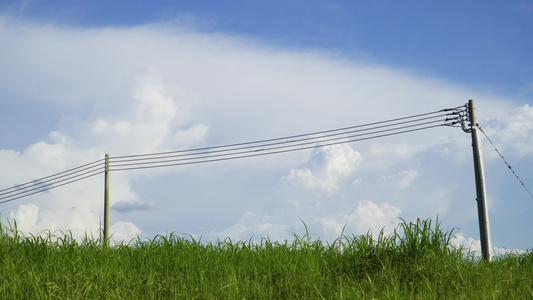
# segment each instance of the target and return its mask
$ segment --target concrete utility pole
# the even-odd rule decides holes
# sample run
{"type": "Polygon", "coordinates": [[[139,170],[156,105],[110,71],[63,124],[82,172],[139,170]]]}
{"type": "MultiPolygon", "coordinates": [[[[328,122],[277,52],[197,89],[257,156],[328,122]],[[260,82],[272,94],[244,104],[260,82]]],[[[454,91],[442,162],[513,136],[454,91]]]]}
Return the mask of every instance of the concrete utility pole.
{"type": "Polygon", "coordinates": [[[104,188],[104,233],[103,231],[104,239],[104,244],[105,246],[109,246],[109,157],[106,153],[105,158],[105,166],[104,181],[105,179],[104,188]]]}
{"type": "Polygon", "coordinates": [[[468,109],[472,141],[474,164],[476,188],[476,192],[480,233],[482,255],[485,260],[491,262],[491,243],[489,222],[486,201],[486,192],[482,156],[481,145],[479,139],[477,124],[475,119],[473,99],[468,101],[468,109]]]}

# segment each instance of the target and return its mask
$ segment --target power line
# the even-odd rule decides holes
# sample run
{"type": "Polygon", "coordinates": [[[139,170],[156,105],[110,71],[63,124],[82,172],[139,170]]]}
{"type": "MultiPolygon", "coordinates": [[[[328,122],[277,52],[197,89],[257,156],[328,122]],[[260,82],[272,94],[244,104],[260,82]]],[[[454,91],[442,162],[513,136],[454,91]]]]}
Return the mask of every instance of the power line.
{"type": "MultiPolygon", "coordinates": [[[[113,157],[110,161],[110,171],[120,171],[163,167],[212,162],[275,154],[315,148],[317,145],[328,146],[389,136],[443,126],[455,126],[460,123],[465,110],[461,106],[448,109],[366,124],[270,139],[193,149],[113,157]]],[[[0,190],[0,204],[9,202],[53,189],[98,175],[104,172],[104,158],[77,167],[0,190]]]]}
{"type": "Polygon", "coordinates": [[[533,195],[525,185],[524,183],[517,174],[512,168],[510,164],[506,161],[504,157],[501,153],[496,147],[494,143],[492,142],[488,136],[482,129],[478,124],[478,127],[499,155],[508,168],[512,172],[523,187],[528,193],[531,197],[532,199],[533,197],[533,195]]]}
{"type": "Polygon", "coordinates": [[[0,204],[15,200],[46,191],[91,177],[95,176],[104,172],[103,161],[102,159],[81,166],[64,171],[51,175],[13,186],[13,187],[0,190],[0,204]]]}
{"type": "MultiPolygon", "coordinates": [[[[327,130],[304,134],[295,135],[277,138],[247,142],[216,146],[184,150],[162,152],[142,154],[133,155],[115,156],[114,159],[118,159],[138,157],[153,156],[171,154],[187,152],[193,152],[203,150],[209,150],[213,149],[231,147],[262,143],[296,138],[333,132],[337,131],[341,131],[370,126],[392,122],[434,114],[457,110],[464,109],[464,106],[458,107],[436,111],[420,114],[404,117],[392,119],[376,122],[353,126],[346,127],[335,129],[327,130]]],[[[448,113],[447,115],[456,114],[455,113],[448,113]]]]}
{"type": "MultiPolygon", "coordinates": [[[[57,173],[47,176],[30,181],[26,182],[27,183],[17,184],[17,185],[13,187],[0,190],[0,192],[3,192],[8,191],[14,189],[18,189],[27,185],[33,185],[36,181],[43,182],[55,179],[56,178],[63,177],[70,174],[85,170],[104,161],[103,159],[100,159],[95,161],[73,168],[57,173]]],[[[0,193],[0,195],[6,194],[4,193],[0,193]]]]}
{"type": "MultiPolygon", "coordinates": [[[[340,139],[362,135],[367,135],[375,133],[388,131],[415,126],[415,125],[400,127],[392,129],[377,131],[369,133],[348,136],[350,134],[377,129],[419,121],[433,119],[438,117],[442,118],[442,116],[433,116],[410,121],[406,121],[402,122],[363,129],[346,131],[327,135],[318,135],[318,133],[313,133],[295,136],[253,142],[256,146],[246,146],[252,143],[245,143],[222,146],[218,146],[207,148],[201,148],[194,150],[185,150],[160,154],[152,154],[157,156],[153,157],[149,153],[141,156],[145,158],[137,158],[131,159],[132,156],[122,157],[113,157],[114,162],[119,163],[135,161],[141,161],[156,160],[164,158],[168,158],[181,157],[204,154],[209,154],[256,148],[291,144],[306,141],[312,141],[302,144],[313,144],[322,142],[322,139],[329,137],[338,137],[330,139],[331,140],[340,139]],[[219,150],[207,151],[213,149],[219,149],[232,147],[242,145],[241,147],[219,150]],[[306,137],[304,138],[293,139],[296,137],[306,137]],[[277,141],[271,143],[269,141],[277,141]],[[316,135],[315,138],[311,136],[316,135]],[[194,152],[196,151],[203,151],[201,152],[194,152]],[[347,135],[342,137],[338,136],[347,135]]],[[[331,130],[326,132],[339,131],[337,130],[331,130]]],[[[284,146],[280,148],[291,147],[292,146],[284,146]]],[[[442,122],[442,120],[437,120],[436,122],[442,122]]]]}
{"type": "Polygon", "coordinates": [[[371,139],[426,129],[441,126],[453,126],[461,121],[458,117],[449,118],[458,112],[446,113],[457,108],[440,111],[384,121],[361,125],[280,138],[212,147],[177,151],[115,157],[110,159],[110,171],[118,171],[153,168],[210,162],[243,158],[288,152],[314,148],[318,144],[325,146],[371,139]],[[417,119],[356,130],[351,129],[413,118],[417,119]],[[441,112],[441,116],[421,117],[441,112]],[[319,134],[337,132],[327,135],[319,134]],[[441,123],[435,126],[429,124],[441,123]],[[437,120],[429,121],[436,118],[441,118],[437,120]],[[382,129],[393,126],[394,128],[382,129]],[[364,131],[372,132],[360,133],[364,131]]]}
{"type": "Polygon", "coordinates": [[[64,183],[51,186],[45,189],[41,189],[37,191],[26,193],[23,195],[16,197],[11,198],[5,197],[0,198],[0,204],[6,203],[9,202],[26,197],[36,194],[44,192],[69,184],[101,174],[104,171],[98,171],[100,172],[93,173],[89,175],[85,176],[65,182],[64,183]]]}
{"type": "Polygon", "coordinates": [[[344,134],[355,132],[355,131],[334,134],[318,137],[293,140],[266,144],[255,146],[240,147],[238,148],[212,151],[206,151],[197,153],[193,153],[176,155],[145,158],[120,160],[115,160],[113,164],[115,167],[120,166],[124,166],[140,164],[149,164],[156,163],[151,160],[159,160],[159,162],[168,162],[184,160],[224,156],[260,151],[280,149],[320,143],[324,143],[336,140],[351,138],[396,130],[401,129],[438,122],[442,122],[442,120],[436,120],[438,121],[427,122],[420,124],[404,126],[397,128],[377,131],[369,133],[351,135],[347,135],[344,134]],[[224,152],[230,152],[232,153],[218,154],[212,154],[215,153],[221,153],[224,152]],[[133,161],[142,161],[144,162],[130,163],[133,161]],[[331,137],[336,136],[335,138],[325,139],[327,137],[331,137]],[[175,159],[177,157],[189,157],[185,158],[175,159]],[[267,147],[269,148],[257,149],[262,147],[267,147]],[[251,150],[239,151],[245,149],[249,149],[251,150]],[[201,157],[190,157],[195,155],[201,157]],[[345,135],[343,136],[337,137],[340,135],[345,135]]]}
{"type": "MultiPolygon", "coordinates": [[[[208,159],[198,161],[194,161],[175,163],[171,163],[160,165],[154,165],[158,162],[155,162],[153,165],[136,167],[114,168],[112,167],[113,165],[110,160],[110,171],[119,171],[132,170],[165,167],[184,165],[204,163],[237,159],[254,157],[267,155],[284,153],[288,152],[301,150],[312,149],[316,147],[316,145],[311,146],[306,146],[298,148],[281,150],[269,152],[262,152],[263,150],[248,151],[249,154],[244,154],[236,156],[222,158],[208,159]]],[[[389,136],[416,131],[443,126],[444,125],[432,125],[434,126],[429,126],[415,129],[407,130],[399,132],[379,135],[377,136],[348,140],[341,141],[325,144],[320,145],[322,146],[329,146],[371,139],[389,136]]]]}

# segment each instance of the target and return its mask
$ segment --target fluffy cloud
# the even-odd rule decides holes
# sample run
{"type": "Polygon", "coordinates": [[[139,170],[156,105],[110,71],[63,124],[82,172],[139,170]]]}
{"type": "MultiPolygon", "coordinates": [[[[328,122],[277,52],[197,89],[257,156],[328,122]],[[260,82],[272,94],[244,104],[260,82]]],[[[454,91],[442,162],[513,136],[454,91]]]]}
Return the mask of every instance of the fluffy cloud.
{"type": "MultiPolygon", "coordinates": [[[[482,256],[481,249],[481,241],[470,237],[466,237],[460,233],[454,235],[450,241],[451,245],[456,248],[464,249],[465,253],[469,253],[473,255],[478,258],[482,256]]],[[[505,255],[508,254],[523,254],[527,252],[523,249],[509,249],[501,247],[492,247],[491,254],[492,257],[505,255]]]]}
{"type": "MultiPolygon", "coordinates": [[[[460,105],[470,98],[481,99],[477,118],[494,140],[523,156],[530,154],[531,107],[525,105],[512,112],[513,102],[442,80],[424,77],[390,67],[349,60],[326,51],[278,48],[235,36],[201,33],[177,27],[173,24],[158,24],[128,28],[81,29],[0,17],[0,95],[7,105],[16,106],[32,115],[43,116],[38,123],[31,118],[14,119],[13,128],[32,126],[26,137],[30,140],[24,148],[0,150],[0,185],[9,187],[102,158],[105,153],[114,156],[218,145],[291,135],[367,123],[460,105]],[[499,115],[504,111],[512,111],[506,118],[499,115]]],[[[470,231],[477,226],[475,204],[472,195],[470,137],[458,128],[439,128],[431,130],[354,144],[318,147],[311,151],[223,163],[136,172],[111,172],[111,204],[115,213],[111,216],[114,229],[128,239],[137,235],[177,231],[200,236],[206,232],[246,239],[251,235],[284,238],[292,232],[301,233],[303,220],[318,237],[336,236],[344,225],[352,232],[363,233],[394,225],[401,212],[406,220],[439,216],[470,231]]],[[[78,234],[98,230],[102,219],[103,178],[97,177],[4,205],[27,231],[69,229],[78,234]]],[[[502,197],[493,192],[495,208],[502,202],[502,197]]]]}
{"type": "Polygon", "coordinates": [[[15,210],[10,212],[9,217],[16,222],[17,229],[23,232],[35,232],[35,230],[38,230],[37,221],[39,209],[36,205],[32,204],[28,204],[26,205],[21,205],[15,210]]]}
{"type": "Polygon", "coordinates": [[[155,71],[150,70],[139,73],[131,84],[131,97],[129,103],[122,108],[127,114],[122,117],[99,118],[84,124],[83,132],[90,131],[93,141],[106,146],[111,153],[124,153],[129,154],[133,151],[141,153],[160,151],[182,147],[186,147],[202,139],[207,132],[208,126],[201,124],[196,124],[188,128],[180,128],[184,123],[188,121],[190,113],[180,103],[180,99],[177,99],[170,94],[155,71]]]}
{"type": "Polygon", "coordinates": [[[234,241],[251,239],[255,241],[258,241],[263,238],[267,238],[273,241],[282,241],[290,238],[291,230],[293,228],[292,224],[288,224],[284,223],[278,224],[268,221],[269,217],[267,216],[262,216],[256,213],[248,211],[249,212],[244,213],[238,223],[222,231],[217,232],[215,231],[210,232],[206,239],[212,239],[229,238],[234,241]]]}
{"type": "Polygon", "coordinates": [[[291,169],[288,175],[282,177],[282,181],[286,181],[291,185],[298,185],[308,189],[315,189],[330,192],[337,190],[339,187],[339,181],[353,173],[362,159],[361,153],[353,150],[349,145],[343,144],[338,145],[326,146],[317,146],[312,152],[306,168],[300,169],[291,169]]]}
{"type": "Polygon", "coordinates": [[[393,185],[400,189],[404,188],[409,187],[411,183],[415,178],[417,174],[417,170],[403,170],[392,176],[386,176],[382,177],[383,182],[388,182],[392,181],[393,185]]]}
{"type": "Polygon", "coordinates": [[[220,232],[210,232],[206,239],[212,239],[215,237],[229,237],[234,240],[245,240],[252,239],[256,241],[263,237],[267,237],[273,240],[291,240],[294,234],[302,236],[308,233],[313,237],[323,239],[330,242],[340,237],[342,232],[348,235],[355,234],[365,234],[369,231],[375,235],[384,229],[386,234],[390,234],[400,221],[399,217],[401,212],[399,208],[392,206],[387,203],[380,204],[367,200],[357,201],[357,207],[348,213],[338,213],[322,216],[318,213],[313,216],[307,214],[308,218],[301,216],[301,218],[291,218],[280,213],[273,215],[266,214],[262,212],[253,212],[249,211],[243,214],[238,223],[220,232]],[[308,228],[309,232],[305,232],[304,227],[308,228]]]}
{"type": "Polygon", "coordinates": [[[374,236],[383,229],[386,234],[390,234],[394,228],[398,225],[401,211],[398,207],[394,207],[387,203],[378,204],[368,200],[358,201],[356,209],[349,213],[331,215],[323,218],[317,218],[317,221],[320,223],[325,235],[331,237],[339,237],[343,229],[346,233],[359,234],[365,234],[370,231],[374,236]]]}
{"type": "Polygon", "coordinates": [[[114,224],[110,227],[111,236],[110,237],[111,242],[115,244],[128,243],[132,241],[137,239],[142,232],[137,226],[130,222],[125,222],[121,221],[114,224]]]}
{"type": "MultiPolygon", "coordinates": [[[[533,147],[529,146],[533,144],[533,108],[526,104],[503,116],[491,119],[487,121],[487,127],[482,122],[481,126],[491,139],[495,141],[499,146],[498,148],[506,153],[516,155],[518,159],[533,153],[533,147]]],[[[495,153],[489,153],[491,157],[496,157],[495,153]]]]}

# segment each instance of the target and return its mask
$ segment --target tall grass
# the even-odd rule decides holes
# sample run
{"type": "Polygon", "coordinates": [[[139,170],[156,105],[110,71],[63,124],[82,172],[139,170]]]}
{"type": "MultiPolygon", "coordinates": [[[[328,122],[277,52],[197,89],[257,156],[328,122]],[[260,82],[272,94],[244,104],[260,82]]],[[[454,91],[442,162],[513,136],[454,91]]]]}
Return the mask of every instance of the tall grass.
{"type": "Polygon", "coordinates": [[[223,240],[213,243],[205,243],[188,237],[171,234],[144,241],[138,239],[126,244],[104,248],[101,240],[87,237],[80,241],[73,238],[71,232],[24,236],[11,226],[0,226],[0,298],[5,299],[129,299],[133,298],[154,299],[410,299],[533,299],[533,252],[521,255],[509,254],[497,258],[491,263],[486,263],[463,250],[450,246],[452,231],[443,231],[438,221],[418,220],[413,223],[403,221],[392,235],[385,235],[383,229],[375,238],[369,233],[365,235],[343,235],[331,243],[313,240],[309,234],[294,237],[293,241],[274,242],[264,237],[260,242],[223,240]]]}

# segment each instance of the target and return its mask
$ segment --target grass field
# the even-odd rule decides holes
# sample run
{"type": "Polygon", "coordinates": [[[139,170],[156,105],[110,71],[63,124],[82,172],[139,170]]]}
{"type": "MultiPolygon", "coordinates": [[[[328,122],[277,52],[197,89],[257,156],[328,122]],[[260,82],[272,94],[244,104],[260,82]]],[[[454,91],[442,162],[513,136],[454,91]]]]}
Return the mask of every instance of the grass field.
{"type": "Polygon", "coordinates": [[[533,299],[533,252],[496,257],[490,264],[463,250],[451,247],[450,242],[453,232],[440,230],[439,223],[431,220],[419,220],[415,223],[402,222],[393,235],[386,236],[382,233],[374,237],[369,234],[358,236],[343,235],[331,243],[314,240],[308,235],[280,243],[264,239],[259,242],[226,240],[215,243],[204,243],[188,237],[174,235],[158,236],[152,240],[136,240],[127,245],[104,247],[102,240],[86,238],[78,242],[69,233],[58,236],[51,234],[22,236],[14,227],[1,225],[0,233],[0,299],[286,299],[533,299]]]}

